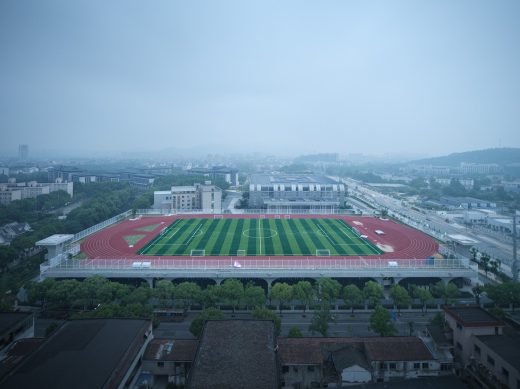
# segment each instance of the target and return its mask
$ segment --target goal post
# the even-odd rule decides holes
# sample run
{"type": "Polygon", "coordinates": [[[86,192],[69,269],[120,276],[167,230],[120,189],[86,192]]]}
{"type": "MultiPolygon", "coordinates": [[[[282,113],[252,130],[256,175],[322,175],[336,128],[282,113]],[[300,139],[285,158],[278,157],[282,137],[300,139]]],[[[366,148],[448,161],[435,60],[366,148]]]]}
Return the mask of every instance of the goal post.
{"type": "Polygon", "coordinates": [[[289,214],[287,214],[285,215],[284,216],[285,219],[290,219],[291,217],[291,215],[289,214]]]}
{"type": "Polygon", "coordinates": [[[213,214],[213,219],[223,219],[223,215],[221,214],[215,214],[214,216],[213,214]]]}
{"type": "Polygon", "coordinates": [[[316,249],[316,256],[321,257],[330,257],[330,250],[328,249],[316,249]]]}
{"type": "Polygon", "coordinates": [[[277,214],[275,214],[274,217],[274,219],[280,219],[281,217],[281,215],[277,214]]]}
{"type": "Polygon", "coordinates": [[[192,249],[190,252],[190,256],[193,257],[201,257],[205,256],[205,249],[192,249]]]}
{"type": "Polygon", "coordinates": [[[246,250],[237,250],[237,256],[240,257],[246,256],[246,250]]]}

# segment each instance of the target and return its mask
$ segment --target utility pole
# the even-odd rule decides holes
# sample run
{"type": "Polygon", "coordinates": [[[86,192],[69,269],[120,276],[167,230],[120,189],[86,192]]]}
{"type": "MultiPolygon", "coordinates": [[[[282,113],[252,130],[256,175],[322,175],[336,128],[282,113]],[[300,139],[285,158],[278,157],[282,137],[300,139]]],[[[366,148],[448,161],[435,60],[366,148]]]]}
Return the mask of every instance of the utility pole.
{"type": "Polygon", "coordinates": [[[519,268],[517,258],[517,231],[516,224],[517,210],[513,215],[513,263],[512,267],[513,279],[516,282],[518,282],[518,276],[519,268]]]}

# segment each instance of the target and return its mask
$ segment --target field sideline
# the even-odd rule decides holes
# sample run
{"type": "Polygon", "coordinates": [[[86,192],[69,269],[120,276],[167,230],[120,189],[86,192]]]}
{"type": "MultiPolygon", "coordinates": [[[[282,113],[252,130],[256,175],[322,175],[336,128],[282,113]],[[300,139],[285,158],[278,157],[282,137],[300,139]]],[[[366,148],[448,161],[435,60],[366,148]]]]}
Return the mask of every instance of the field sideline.
{"type": "Polygon", "coordinates": [[[192,218],[188,219],[177,219],[141,249],[138,254],[149,256],[317,256],[357,256],[377,255],[383,253],[380,249],[366,239],[361,238],[342,219],[316,218],[295,219],[275,218],[224,218],[220,219],[202,218],[192,218]]]}

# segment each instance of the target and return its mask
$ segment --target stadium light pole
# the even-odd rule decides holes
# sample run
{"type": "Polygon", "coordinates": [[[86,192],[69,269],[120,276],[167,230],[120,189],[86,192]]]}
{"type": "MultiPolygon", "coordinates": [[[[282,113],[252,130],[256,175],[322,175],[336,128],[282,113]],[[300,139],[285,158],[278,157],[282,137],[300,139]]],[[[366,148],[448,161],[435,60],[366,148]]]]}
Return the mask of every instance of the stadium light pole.
{"type": "Polygon", "coordinates": [[[519,272],[517,256],[517,232],[516,223],[517,213],[516,209],[513,215],[513,261],[512,270],[513,280],[518,283],[518,272],[519,272]]]}

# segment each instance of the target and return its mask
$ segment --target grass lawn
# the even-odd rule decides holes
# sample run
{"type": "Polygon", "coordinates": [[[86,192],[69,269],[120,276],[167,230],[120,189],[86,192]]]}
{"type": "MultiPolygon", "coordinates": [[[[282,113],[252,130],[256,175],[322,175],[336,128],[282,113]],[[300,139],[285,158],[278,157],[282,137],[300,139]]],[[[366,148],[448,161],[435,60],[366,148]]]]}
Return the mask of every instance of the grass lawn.
{"type": "Polygon", "coordinates": [[[350,256],[379,254],[383,252],[370,242],[359,237],[343,220],[323,218],[301,219],[248,219],[232,218],[226,219],[194,218],[192,219],[179,219],[175,221],[139,251],[139,254],[154,256],[186,256],[195,255],[218,256],[234,256],[238,255],[257,256],[350,256]]]}
{"type": "Polygon", "coordinates": [[[141,227],[136,229],[136,230],[141,231],[150,232],[156,229],[160,224],[158,223],[156,224],[150,225],[141,227]]]}
{"type": "Polygon", "coordinates": [[[123,237],[128,244],[133,246],[134,245],[140,240],[146,236],[147,235],[141,234],[137,235],[131,235],[125,236],[123,237]]]}

